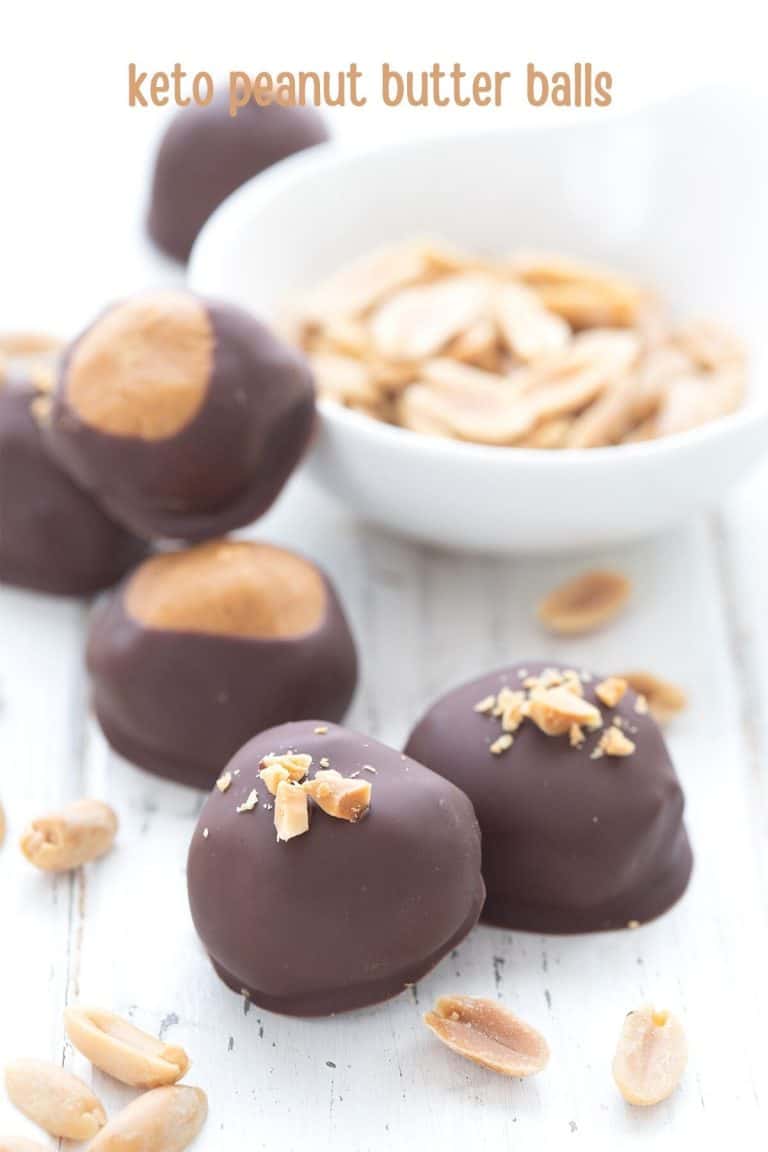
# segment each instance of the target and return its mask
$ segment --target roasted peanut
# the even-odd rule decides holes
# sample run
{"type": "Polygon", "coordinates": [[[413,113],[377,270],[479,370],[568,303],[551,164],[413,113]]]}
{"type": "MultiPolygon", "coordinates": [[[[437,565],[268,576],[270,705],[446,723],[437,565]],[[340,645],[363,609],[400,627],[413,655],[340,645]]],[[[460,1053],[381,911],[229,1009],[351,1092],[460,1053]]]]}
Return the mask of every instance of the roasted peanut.
{"type": "Polygon", "coordinates": [[[99,1100],[85,1083],[58,1065],[32,1059],[19,1059],[8,1065],[5,1072],[6,1091],[10,1100],[21,1112],[51,1135],[73,1140],[84,1140],[93,1138],[106,1122],[106,1114],[99,1100]]]}
{"type": "Polygon", "coordinates": [[[60,872],[72,870],[103,855],[112,848],[118,825],[117,816],[112,808],[103,802],[91,799],[84,799],[70,804],[59,812],[34,820],[23,834],[21,841],[22,852],[30,863],[45,871],[60,872]]]}
{"type": "Polygon", "coordinates": [[[168,1045],[136,1027],[128,1021],[111,1012],[99,1009],[76,1006],[64,1009],[64,1022],[66,1033],[73,1045],[95,1066],[115,1079],[131,1086],[146,1089],[172,1084],[185,1075],[189,1067],[188,1057],[182,1048],[168,1045]]]}
{"type": "Polygon", "coordinates": [[[467,996],[448,996],[438,999],[434,1011],[424,1015],[424,1021],[440,1040],[456,1053],[488,1069],[509,1077],[525,1077],[541,1071],[547,1064],[549,1057],[548,1045],[541,1034],[495,1001],[467,996]]]}
{"type": "Polygon", "coordinates": [[[278,841],[286,841],[307,832],[309,828],[309,820],[308,797],[302,786],[294,782],[282,780],[278,785],[275,796],[274,813],[274,823],[278,841]]]}
{"type": "Polygon", "coordinates": [[[589,632],[607,623],[621,611],[630,596],[631,584],[628,578],[619,572],[607,570],[594,570],[586,572],[554,590],[539,603],[537,613],[539,620],[553,632],[564,634],[577,634],[589,632]]]}
{"type": "Polygon", "coordinates": [[[332,769],[318,771],[313,779],[305,782],[303,788],[326,814],[351,822],[357,822],[365,816],[370,808],[372,788],[370,781],[342,777],[340,773],[332,769]]]}
{"type": "Polygon", "coordinates": [[[641,1106],[653,1105],[667,1098],[674,1092],[684,1072],[687,1061],[687,1044],[682,1026],[677,1018],[667,1011],[657,1011],[648,1006],[630,1013],[625,1018],[613,1063],[613,1075],[620,1092],[628,1103],[641,1106]]]}
{"type": "Polygon", "coordinates": [[[207,1097],[200,1088],[185,1086],[167,1086],[154,1089],[138,1097],[109,1121],[89,1147],[89,1152],[183,1152],[201,1131],[207,1116],[207,1097]]]}
{"type": "Polygon", "coordinates": [[[649,672],[637,670],[620,674],[638,695],[638,703],[642,699],[658,723],[665,724],[675,715],[687,707],[687,697],[684,691],[673,683],[649,672]]]}

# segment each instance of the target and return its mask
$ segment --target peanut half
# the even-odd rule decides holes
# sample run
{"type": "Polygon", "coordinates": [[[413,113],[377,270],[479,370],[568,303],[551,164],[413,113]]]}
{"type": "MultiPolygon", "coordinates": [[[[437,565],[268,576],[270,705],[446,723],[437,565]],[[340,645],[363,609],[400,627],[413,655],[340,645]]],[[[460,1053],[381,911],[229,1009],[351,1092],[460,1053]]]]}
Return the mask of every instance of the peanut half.
{"type": "Polygon", "coordinates": [[[138,1097],[109,1121],[90,1146],[89,1152],[183,1152],[200,1132],[206,1119],[208,1108],[206,1095],[200,1088],[186,1086],[167,1086],[154,1089],[138,1097]]]}
{"type": "Polygon", "coordinates": [[[103,802],[91,799],[83,799],[70,804],[59,812],[34,820],[23,834],[20,847],[28,861],[44,871],[59,872],[70,871],[105,854],[112,848],[118,825],[117,816],[112,808],[103,802]]]}
{"type": "Polygon", "coordinates": [[[190,1061],[182,1048],[168,1045],[112,1012],[96,1008],[74,1006],[64,1009],[64,1022],[66,1033],[73,1045],[96,1067],[121,1082],[134,1087],[146,1089],[173,1084],[187,1073],[190,1061]]]}
{"type": "Polygon", "coordinates": [[[99,1100],[85,1083],[58,1065],[33,1059],[18,1059],[7,1066],[5,1072],[6,1091],[10,1100],[21,1112],[51,1135],[73,1140],[85,1140],[94,1137],[106,1122],[106,1114],[99,1100]]]}
{"type": "Polygon", "coordinates": [[[620,1092],[628,1103],[640,1106],[650,1106],[665,1100],[674,1092],[683,1074],[687,1061],[687,1044],[682,1025],[673,1014],[647,1007],[631,1012],[625,1017],[613,1063],[613,1075],[620,1092]]]}
{"type": "Polygon", "coordinates": [[[597,629],[612,620],[626,604],[631,592],[631,581],[621,573],[609,570],[591,570],[560,586],[547,595],[538,605],[537,614],[540,621],[553,632],[564,634],[581,634],[597,629]]]}
{"type": "Polygon", "coordinates": [[[549,1049],[543,1035],[493,1000],[464,996],[446,996],[438,999],[434,1011],[425,1014],[424,1021],[440,1040],[454,1052],[488,1069],[510,1077],[525,1077],[541,1071],[548,1063],[549,1049]]]}
{"type": "Polygon", "coordinates": [[[666,724],[678,713],[687,707],[687,698],[685,692],[673,683],[646,671],[633,671],[620,674],[623,678],[645,703],[648,709],[659,724],[666,724]]]}

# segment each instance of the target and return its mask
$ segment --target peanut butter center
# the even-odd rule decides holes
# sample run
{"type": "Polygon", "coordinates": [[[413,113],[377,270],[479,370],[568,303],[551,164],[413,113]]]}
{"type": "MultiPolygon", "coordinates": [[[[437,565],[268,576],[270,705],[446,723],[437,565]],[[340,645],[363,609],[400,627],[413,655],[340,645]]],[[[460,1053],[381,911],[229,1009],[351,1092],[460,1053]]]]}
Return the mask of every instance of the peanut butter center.
{"type": "Polygon", "coordinates": [[[169,292],[135,298],[110,309],[78,342],[69,365],[66,388],[67,402],[85,424],[107,433],[153,441],[171,437],[187,425],[201,407],[213,369],[214,336],[207,311],[200,301],[183,293],[169,292]]]}
{"type": "Polygon", "coordinates": [[[129,582],[125,595],[125,606],[130,616],[148,628],[236,636],[274,638],[295,636],[315,629],[322,619],[326,604],[325,586],[320,574],[309,562],[289,552],[261,543],[219,540],[205,543],[182,551],[152,557],[141,565],[129,582]]]}

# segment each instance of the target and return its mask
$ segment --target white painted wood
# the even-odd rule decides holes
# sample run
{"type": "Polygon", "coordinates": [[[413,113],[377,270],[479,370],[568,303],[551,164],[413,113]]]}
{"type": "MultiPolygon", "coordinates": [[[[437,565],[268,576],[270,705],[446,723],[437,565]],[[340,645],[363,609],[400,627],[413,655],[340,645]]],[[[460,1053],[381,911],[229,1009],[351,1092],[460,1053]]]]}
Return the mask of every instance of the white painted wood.
{"type": "MultiPolygon", "coordinates": [[[[759,676],[760,641],[767,624],[758,618],[766,559],[753,552],[761,482],[726,511],[659,541],[599,558],[631,573],[637,590],[630,613],[602,634],[566,642],[545,636],[530,612],[538,594],[580,566],[582,560],[506,561],[445,555],[386,537],[354,523],[306,490],[300,478],[258,533],[299,547],[323,563],[341,589],[361,646],[363,680],[350,723],[396,743],[436,692],[506,660],[544,655],[609,671],[632,664],[657,670],[686,685],[692,708],[670,728],[669,739],[688,797],[688,820],[697,860],[692,886],[680,905],[660,921],[633,932],[556,939],[480,928],[411,993],[375,1009],[328,1021],[290,1021],[246,1006],[217,982],[192,931],[185,899],[184,853],[201,802],[197,794],[147,776],[112,755],[90,721],[83,740],[80,608],[9,591],[0,594],[1,784],[12,828],[0,858],[0,889],[8,932],[1,946],[0,1061],[24,1052],[60,1060],[93,1082],[110,1110],[131,1098],[62,1044],[60,1008],[77,997],[111,1007],[186,1046],[195,1063],[189,1078],[209,1091],[212,1115],[200,1146],[206,1150],[331,1148],[358,1152],[400,1148],[627,1146],[641,1136],[665,1148],[736,1123],[757,1131],[764,1089],[766,910],[765,810],[761,762],[766,693],[759,676]],[[552,1045],[552,1066],[535,1081],[509,1082],[466,1064],[440,1047],[419,1019],[436,995],[455,990],[498,997],[543,1030],[552,1045]],[[612,1084],[609,1062],[624,1012],[650,998],[680,1012],[690,1037],[690,1064],[682,1088],[670,1102],[649,1112],[627,1110],[612,1084]],[[13,843],[25,817],[80,791],[106,797],[120,812],[121,832],[114,854],[68,881],[34,875],[13,843]]],[[[32,1130],[1,1100],[0,1130],[32,1130]]]]}

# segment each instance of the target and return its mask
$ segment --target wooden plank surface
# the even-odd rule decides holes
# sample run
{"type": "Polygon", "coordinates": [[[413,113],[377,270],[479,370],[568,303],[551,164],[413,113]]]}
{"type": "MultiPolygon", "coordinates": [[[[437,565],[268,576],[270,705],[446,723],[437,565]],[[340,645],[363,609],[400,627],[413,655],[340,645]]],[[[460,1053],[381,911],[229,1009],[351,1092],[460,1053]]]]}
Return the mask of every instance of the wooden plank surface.
{"type": "MultiPolygon", "coordinates": [[[[768,627],[764,607],[767,553],[759,535],[767,476],[758,477],[724,509],[659,540],[599,557],[633,576],[636,591],[630,612],[605,632],[577,641],[552,640],[535,623],[531,607],[542,592],[596,557],[539,560],[489,559],[446,554],[400,541],[355,523],[296,480],[258,533],[301,549],[324,565],[340,588],[360,644],[363,681],[348,722],[390,742],[401,743],[423,707],[448,686],[508,661],[540,656],[610,671],[633,664],[670,676],[688,689],[692,706],[668,732],[687,797],[688,824],[697,860],[693,881],[683,901],[664,918],[639,930],[560,939],[480,928],[421,985],[393,1002],[344,1018],[307,1022],[280,1018],[247,1006],[217,982],[195,937],[185,903],[185,852],[201,801],[199,794],[150,778],[111,754],[86,713],[82,658],[86,611],[71,604],[0,590],[0,791],[11,827],[0,857],[0,897],[3,911],[0,1064],[20,1053],[51,1058],[90,1078],[110,1111],[132,1095],[89,1067],[62,1039],[61,1008],[78,998],[113,1008],[187,1048],[194,1062],[189,1080],[207,1088],[212,1113],[199,1146],[209,1152],[267,1149],[370,1150],[630,1146],[643,1137],[657,1147],[680,1147],[691,1138],[738,1127],[758,1131],[764,1094],[766,910],[766,796],[763,766],[767,694],[759,669],[768,627]],[[420,1021],[436,995],[452,991],[495,996],[543,1030],[553,1050],[549,1070],[531,1082],[506,1081],[467,1064],[440,1047],[420,1021]],[[609,1066],[623,1014],[650,999],[680,1013],[689,1033],[691,1064],[674,1099],[650,1112],[627,1109],[613,1086],[609,1066]],[[107,798],[121,814],[120,838],[113,854],[68,880],[37,875],[23,861],[15,842],[26,819],[82,792],[107,798]]],[[[0,1095],[0,1132],[34,1133],[0,1095]]]]}

